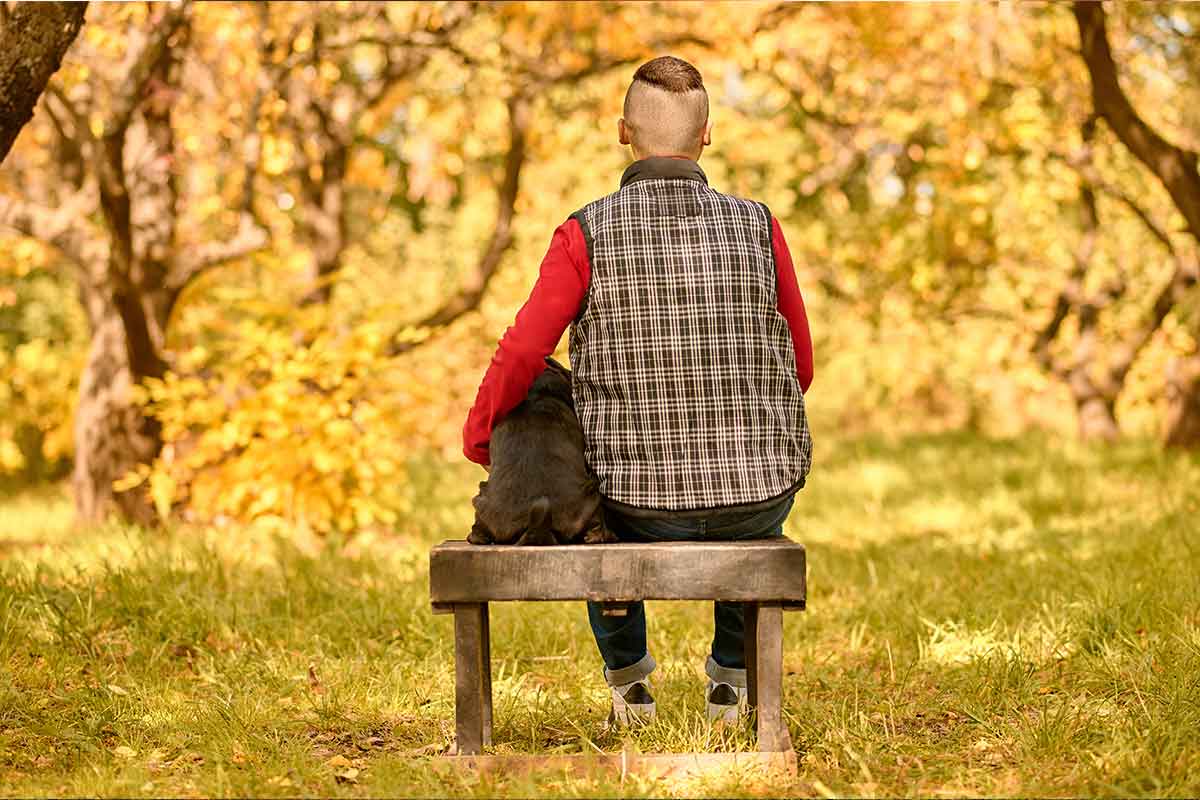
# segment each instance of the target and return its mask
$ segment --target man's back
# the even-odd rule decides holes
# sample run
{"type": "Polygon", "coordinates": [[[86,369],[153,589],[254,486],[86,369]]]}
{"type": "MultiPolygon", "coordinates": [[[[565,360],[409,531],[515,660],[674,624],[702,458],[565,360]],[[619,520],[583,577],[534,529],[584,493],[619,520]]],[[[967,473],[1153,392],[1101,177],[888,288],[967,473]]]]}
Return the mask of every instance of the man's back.
{"type": "Polygon", "coordinates": [[[649,158],[637,161],[622,177],[620,190],[586,206],[575,214],[589,247],[590,282],[581,314],[572,327],[570,348],[576,405],[584,432],[588,462],[600,478],[601,493],[611,504],[670,511],[691,510],[770,501],[798,489],[808,470],[811,446],[788,324],[778,310],[771,216],[763,205],[711,190],[699,165],[685,159],[649,158]]]}
{"type": "MultiPolygon", "coordinates": [[[[632,146],[635,162],[623,174],[619,191],[584,207],[556,229],[533,291],[501,341],[464,426],[464,455],[487,466],[491,431],[522,399],[569,326],[575,403],[584,432],[586,461],[599,478],[608,529],[623,541],[777,538],[809,469],[811,449],[803,395],[812,379],[812,348],[804,306],[781,228],[763,205],[713,192],[696,162],[711,139],[708,98],[699,71],[680,59],[664,56],[643,64],[634,75],[617,128],[620,144],[632,146]]],[[[611,723],[653,717],[656,706],[647,681],[656,664],[647,649],[644,607],[638,601],[611,615],[599,603],[589,602],[588,613],[612,692],[611,723]]],[[[740,603],[715,602],[713,647],[705,665],[707,714],[710,719],[736,719],[746,706],[743,611],[740,603]]]]}

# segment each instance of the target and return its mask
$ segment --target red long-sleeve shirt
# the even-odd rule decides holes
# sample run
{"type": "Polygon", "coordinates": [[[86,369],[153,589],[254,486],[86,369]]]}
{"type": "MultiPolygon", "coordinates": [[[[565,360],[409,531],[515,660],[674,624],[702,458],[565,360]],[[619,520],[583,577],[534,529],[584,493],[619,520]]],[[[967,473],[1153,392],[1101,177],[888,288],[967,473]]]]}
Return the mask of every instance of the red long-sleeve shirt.
{"type": "MultiPolygon", "coordinates": [[[[469,460],[482,465],[490,465],[489,448],[491,433],[497,423],[523,400],[533,382],[545,367],[544,359],[554,351],[563,333],[579,313],[590,282],[590,262],[582,228],[576,219],[569,219],[555,230],[530,297],[518,313],[515,322],[505,333],[479,388],[476,399],[464,426],[464,454],[469,460]]],[[[813,379],[813,351],[807,316],[790,255],[779,222],[772,217],[772,243],[777,275],[777,307],[789,326],[794,349],[799,383],[806,393],[813,379]]]]}

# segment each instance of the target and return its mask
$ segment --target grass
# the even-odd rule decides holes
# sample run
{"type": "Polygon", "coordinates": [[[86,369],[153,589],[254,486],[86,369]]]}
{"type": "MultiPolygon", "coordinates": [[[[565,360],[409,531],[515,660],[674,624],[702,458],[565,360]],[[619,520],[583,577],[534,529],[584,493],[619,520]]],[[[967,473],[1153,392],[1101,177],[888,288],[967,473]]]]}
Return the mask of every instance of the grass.
{"type": "MultiPolygon", "coordinates": [[[[394,535],[318,545],[257,530],[230,529],[152,534],[116,526],[72,532],[68,499],[61,487],[27,491],[0,498],[0,795],[237,796],[1052,795],[1196,796],[1200,790],[1200,460],[1139,443],[1095,449],[1040,439],[1001,441],[948,435],[828,444],[789,522],[789,534],[810,547],[810,610],[785,618],[785,715],[800,757],[799,775],[789,786],[737,774],[688,783],[551,774],[487,777],[435,771],[429,760],[452,741],[453,683],[450,619],[429,614],[425,554],[433,542],[465,534],[476,473],[465,465],[418,464],[411,486],[413,508],[394,535]]],[[[649,611],[661,719],[628,740],[600,731],[608,702],[582,604],[497,604],[493,609],[496,753],[752,749],[746,730],[714,731],[702,722],[702,668],[712,613],[700,603],[651,603],[649,611]]]]}

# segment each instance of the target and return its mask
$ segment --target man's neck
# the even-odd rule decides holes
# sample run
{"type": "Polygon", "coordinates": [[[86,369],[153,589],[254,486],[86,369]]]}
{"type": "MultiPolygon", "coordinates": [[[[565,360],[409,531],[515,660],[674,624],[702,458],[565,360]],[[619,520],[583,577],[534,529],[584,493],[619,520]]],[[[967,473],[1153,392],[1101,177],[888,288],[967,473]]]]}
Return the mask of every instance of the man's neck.
{"type": "Polygon", "coordinates": [[[698,161],[699,156],[680,155],[678,154],[657,154],[639,155],[635,154],[635,160],[645,160],[651,158],[667,158],[691,161],[698,161]]]}

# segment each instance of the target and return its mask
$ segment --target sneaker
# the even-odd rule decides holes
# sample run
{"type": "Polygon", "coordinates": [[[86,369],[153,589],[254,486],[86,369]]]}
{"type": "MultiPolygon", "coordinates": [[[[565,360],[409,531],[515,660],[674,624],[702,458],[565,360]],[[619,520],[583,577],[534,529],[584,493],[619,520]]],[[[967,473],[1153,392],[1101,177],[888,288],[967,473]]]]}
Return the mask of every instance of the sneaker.
{"type": "Polygon", "coordinates": [[[608,719],[609,728],[648,722],[656,716],[656,706],[654,698],[650,693],[648,678],[630,683],[611,687],[612,705],[608,719]]]}
{"type": "Polygon", "coordinates": [[[740,714],[746,713],[747,707],[747,690],[743,687],[736,687],[730,684],[716,682],[710,679],[708,683],[706,694],[707,717],[710,722],[722,721],[736,723],[740,714]]]}

